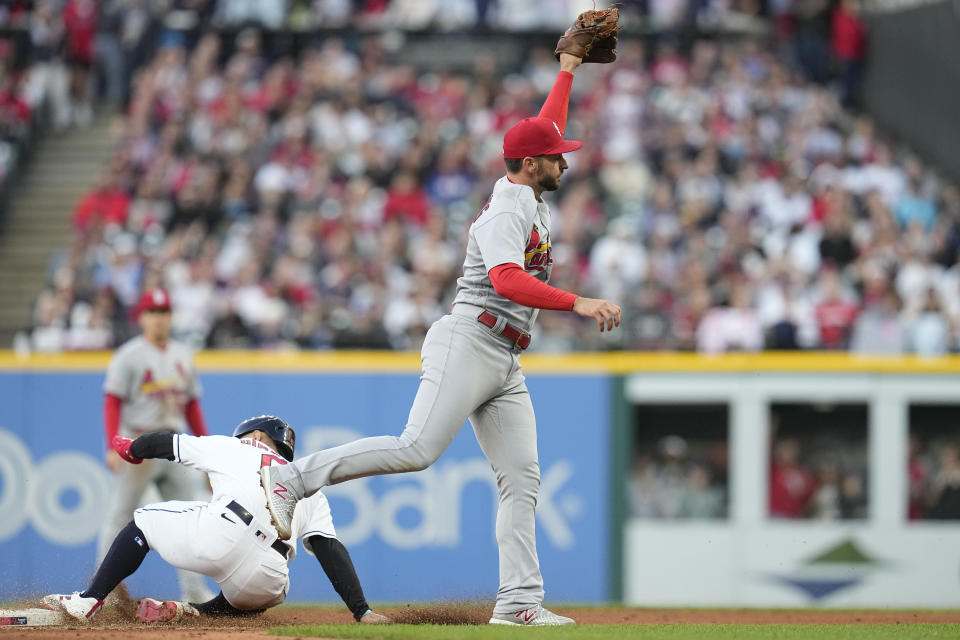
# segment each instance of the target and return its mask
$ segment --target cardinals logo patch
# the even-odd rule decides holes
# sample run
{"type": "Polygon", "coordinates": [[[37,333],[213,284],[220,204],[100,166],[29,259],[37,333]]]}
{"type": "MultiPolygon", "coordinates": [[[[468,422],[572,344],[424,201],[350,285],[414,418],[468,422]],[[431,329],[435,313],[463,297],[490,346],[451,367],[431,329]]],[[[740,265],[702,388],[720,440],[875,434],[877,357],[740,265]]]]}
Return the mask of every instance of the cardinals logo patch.
{"type": "Polygon", "coordinates": [[[178,381],[172,377],[155,380],[153,376],[152,371],[148,369],[145,374],[140,386],[140,392],[144,395],[150,395],[167,392],[172,389],[176,390],[178,381]]]}
{"type": "Polygon", "coordinates": [[[552,252],[549,238],[549,234],[543,239],[536,224],[534,224],[528,244],[525,250],[524,263],[524,267],[526,271],[543,271],[548,265],[552,263],[552,252]]]}

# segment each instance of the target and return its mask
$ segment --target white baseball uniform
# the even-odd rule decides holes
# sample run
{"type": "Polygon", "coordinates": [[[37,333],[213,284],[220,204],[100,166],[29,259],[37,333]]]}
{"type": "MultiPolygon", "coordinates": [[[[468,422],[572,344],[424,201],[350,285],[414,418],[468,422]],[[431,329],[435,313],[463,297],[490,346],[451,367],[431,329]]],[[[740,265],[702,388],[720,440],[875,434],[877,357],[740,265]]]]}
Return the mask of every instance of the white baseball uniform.
{"type": "MultiPolygon", "coordinates": [[[[212,501],[171,501],[147,505],[135,511],[134,520],[146,538],[147,544],[173,566],[207,575],[218,582],[227,601],[238,609],[257,610],[276,606],[283,601],[289,588],[288,563],[295,555],[295,545],[280,540],[287,554],[282,554],[275,548],[278,537],[267,510],[258,470],[265,465],[287,463],[276,452],[257,440],[218,436],[198,437],[182,434],[174,437],[173,446],[175,462],[206,472],[209,476],[213,492],[212,501]],[[253,517],[245,524],[231,508],[230,504],[238,505],[253,517]]],[[[328,502],[320,491],[297,504],[293,522],[295,536],[302,539],[314,535],[336,537],[328,502]]]]}
{"type": "MultiPolygon", "coordinates": [[[[109,364],[104,385],[104,392],[122,398],[119,435],[133,439],[144,434],[159,431],[183,432],[186,426],[185,409],[187,403],[200,395],[200,387],[196,378],[192,353],[183,345],[171,340],[163,350],[140,335],[128,341],[116,351],[109,364]]],[[[150,485],[155,485],[163,500],[193,500],[199,497],[200,474],[165,460],[147,460],[139,465],[123,465],[116,475],[116,490],[99,536],[97,562],[101,562],[117,534],[130,520],[135,509],[143,504],[143,496],[150,485]]],[[[180,571],[178,575],[182,597],[189,601],[204,601],[211,595],[200,575],[180,571]]]]}
{"type": "Polygon", "coordinates": [[[536,198],[531,187],[515,184],[504,177],[497,182],[489,202],[470,228],[463,276],[459,280],[454,310],[430,327],[422,347],[422,379],[402,435],[367,438],[309,455],[292,463],[301,474],[307,494],[324,486],[366,476],[413,471],[428,467],[442,454],[469,417],[480,446],[496,474],[499,496],[496,531],[499,548],[500,584],[494,613],[512,613],[542,603],[544,594],[535,541],[535,510],[540,482],[535,415],[513,343],[476,320],[484,309],[519,329],[530,331],[539,311],[513,302],[497,294],[487,274],[491,268],[512,262],[542,281],[548,280],[552,266],[550,238],[551,218],[548,206],[536,198]]]}

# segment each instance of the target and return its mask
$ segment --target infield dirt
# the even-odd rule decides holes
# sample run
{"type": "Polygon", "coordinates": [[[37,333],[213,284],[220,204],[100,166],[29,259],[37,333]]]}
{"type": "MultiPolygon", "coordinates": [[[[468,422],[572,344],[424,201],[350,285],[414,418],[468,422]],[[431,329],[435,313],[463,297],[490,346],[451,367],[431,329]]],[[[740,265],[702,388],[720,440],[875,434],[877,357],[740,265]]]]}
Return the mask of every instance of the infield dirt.
{"type": "MultiPolygon", "coordinates": [[[[283,625],[344,624],[353,622],[351,615],[344,609],[315,606],[284,606],[255,617],[188,620],[165,624],[148,625],[137,622],[133,617],[134,607],[130,602],[119,606],[105,609],[91,624],[24,629],[0,628],[0,639],[59,640],[76,637],[82,640],[120,640],[135,635],[146,640],[256,640],[274,637],[269,632],[270,628],[283,625]]],[[[769,610],[692,610],[617,608],[613,607],[589,608],[556,606],[551,608],[558,613],[575,618],[579,624],[611,624],[634,625],[669,624],[871,624],[960,623],[960,611],[891,611],[769,610]]],[[[491,610],[490,606],[471,603],[442,603],[444,604],[385,607],[376,609],[401,623],[416,624],[486,624],[491,610]]]]}

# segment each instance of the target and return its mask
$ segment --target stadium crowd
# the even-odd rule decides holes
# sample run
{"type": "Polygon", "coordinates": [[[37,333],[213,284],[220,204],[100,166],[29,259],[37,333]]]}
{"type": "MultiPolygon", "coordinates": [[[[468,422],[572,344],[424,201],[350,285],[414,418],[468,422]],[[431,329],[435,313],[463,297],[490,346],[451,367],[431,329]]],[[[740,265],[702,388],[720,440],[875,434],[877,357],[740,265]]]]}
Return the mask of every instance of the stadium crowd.
{"type": "MultiPolygon", "coordinates": [[[[769,498],[770,516],[776,518],[829,520],[866,518],[868,513],[867,474],[865,441],[854,442],[831,439],[831,435],[825,431],[812,437],[779,437],[774,443],[771,456],[769,498]]],[[[950,431],[933,438],[911,433],[909,441],[909,455],[906,467],[909,490],[907,516],[909,520],[960,520],[960,447],[950,431]]]]}
{"type": "Polygon", "coordinates": [[[154,32],[162,21],[162,4],[131,0],[10,0],[0,4],[0,210],[8,192],[9,180],[42,136],[92,124],[97,98],[117,109],[126,101],[130,77],[134,70],[148,58],[154,32]]]}
{"type": "MultiPolygon", "coordinates": [[[[769,518],[789,520],[805,519],[825,521],[863,519],[869,516],[867,425],[850,422],[800,420],[803,428],[780,429],[777,412],[771,415],[767,514],[769,518]]],[[[630,517],[641,519],[715,519],[728,517],[730,500],[728,435],[698,425],[699,431],[676,430],[645,417],[634,435],[635,447],[625,485],[630,517]]],[[[906,517],[910,520],[960,520],[960,449],[953,425],[938,414],[938,421],[911,426],[905,470],[908,487],[906,517]]]]}
{"type": "Polygon", "coordinates": [[[939,438],[911,431],[909,443],[909,456],[907,468],[909,487],[908,516],[910,520],[933,519],[960,519],[960,447],[953,433],[948,426],[947,433],[938,434],[939,438]]]}
{"type": "MultiPolygon", "coordinates": [[[[858,428],[856,422],[839,422],[826,415],[820,423],[806,419],[810,414],[802,407],[775,407],[771,414],[767,516],[773,519],[808,519],[821,520],[864,519],[868,513],[867,479],[868,475],[866,426],[858,428]],[[798,430],[795,423],[785,431],[778,426],[784,410],[796,413],[807,412],[798,430]]],[[[672,431],[668,423],[653,424],[646,415],[644,420],[638,419],[633,458],[626,485],[630,516],[642,519],[714,519],[728,517],[730,490],[728,472],[730,460],[728,431],[708,427],[709,420],[672,431]]],[[[918,473],[911,464],[910,478],[917,476],[918,501],[932,501],[928,471],[937,467],[926,464],[918,473]]],[[[941,477],[943,473],[933,472],[929,476],[941,477]]]]}
{"type": "MultiPolygon", "coordinates": [[[[79,202],[73,216],[74,240],[50,261],[50,286],[39,296],[26,348],[45,350],[109,348],[133,331],[132,308],[142,288],[163,285],[173,294],[175,334],[199,348],[417,348],[427,327],[448,308],[462,257],[465,230],[504,171],[500,151],[502,132],[514,122],[537,111],[557,72],[551,50],[537,48],[515,69],[499,68],[493,58],[479,55],[469,73],[422,71],[392,56],[381,37],[327,38],[294,57],[270,56],[256,30],[243,29],[226,48],[218,35],[205,35],[192,47],[168,38],[153,59],[132,77],[122,136],[98,185],[79,202]]],[[[584,140],[558,193],[548,196],[555,216],[553,285],[579,293],[616,300],[624,306],[624,330],[600,335],[571,314],[544,312],[534,338],[533,350],[612,349],[748,350],[812,348],[930,355],[956,350],[960,333],[960,191],[879,133],[868,117],[843,110],[840,89],[808,82],[797,66],[754,41],[695,40],[687,50],[668,37],[652,43],[623,37],[617,64],[582,69],[575,83],[568,136],[584,140]]]]}
{"type": "Polygon", "coordinates": [[[686,438],[673,433],[660,438],[654,443],[641,441],[637,444],[627,480],[627,499],[630,517],[642,519],[718,519],[727,517],[729,505],[728,471],[729,455],[726,438],[686,438]]]}
{"type": "Polygon", "coordinates": [[[820,520],[855,519],[866,519],[868,506],[866,480],[867,472],[865,441],[855,443],[833,440],[829,433],[820,433],[810,437],[782,437],[774,441],[770,460],[769,517],[781,519],[797,519],[804,518],[820,520]]]}

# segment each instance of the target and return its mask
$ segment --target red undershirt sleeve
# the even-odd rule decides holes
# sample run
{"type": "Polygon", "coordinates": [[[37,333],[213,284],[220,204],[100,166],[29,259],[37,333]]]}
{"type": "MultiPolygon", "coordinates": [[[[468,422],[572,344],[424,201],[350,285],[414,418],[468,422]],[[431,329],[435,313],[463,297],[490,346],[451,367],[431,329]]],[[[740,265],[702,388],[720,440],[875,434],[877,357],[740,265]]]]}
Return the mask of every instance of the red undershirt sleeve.
{"type": "Polygon", "coordinates": [[[104,423],[107,447],[110,448],[114,437],[118,434],[119,428],[122,399],[118,396],[109,393],[105,394],[104,409],[104,423]]]}
{"type": "Polygon", "coordinates": [[[185,408],[185,417],[191,432],[196,436],[205,436],[209,435],[205,424],[205,420],[199,402],[197,398],[191,398],[188,402],[185,408]]]}
{"type": "Polygon", "coordinates": [[[556,123],[562,136],[565,129],[567,119],[569,99],[574,75],[565,71],[560,71],[553,87],[537,117],[548,118],[556,123]]]}
{"type": "Polygon", "coordinates": [[[577,297],[575,294],[553,287],[539,280],[527,273],[518,265],[514,263],[506,263],[497,266],[489,271],[488,275],[495,290],[498,294],[512,301],[525,306],[543,309],[563,310],[570,311],[577,297]]]}

